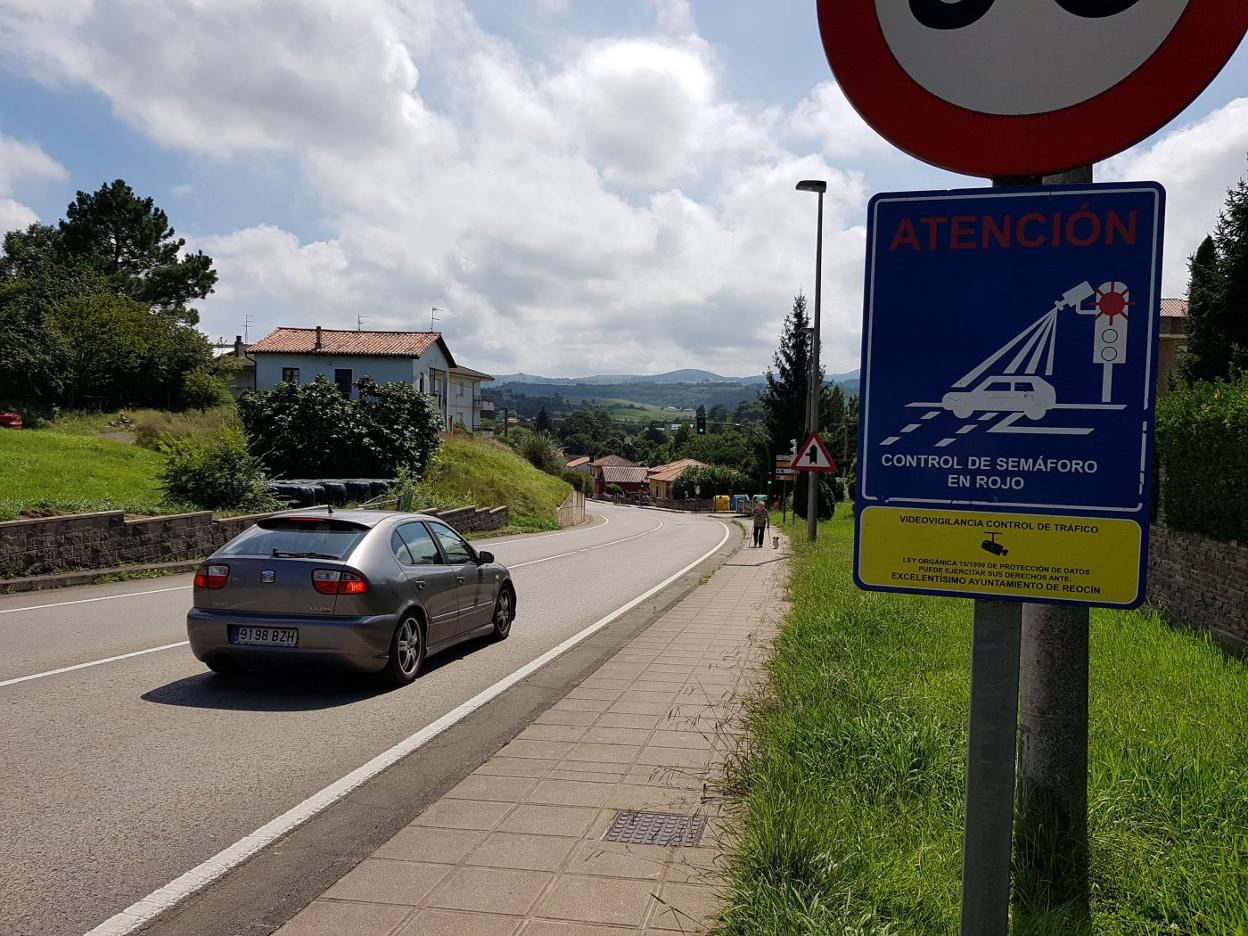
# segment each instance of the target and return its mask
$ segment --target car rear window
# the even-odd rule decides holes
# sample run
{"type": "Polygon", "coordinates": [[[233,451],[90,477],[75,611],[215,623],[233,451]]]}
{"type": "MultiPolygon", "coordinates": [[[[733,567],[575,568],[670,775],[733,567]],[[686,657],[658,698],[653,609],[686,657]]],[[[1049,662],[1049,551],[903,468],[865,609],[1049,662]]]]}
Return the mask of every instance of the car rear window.
{"type": "Polygon", "coordinates": [[[282,517],[263,520],[222,547],[216,555],[287,556],[340,559],[348,555],[367,533],[370,528],[353,522],[317,517],[282,517]]]}

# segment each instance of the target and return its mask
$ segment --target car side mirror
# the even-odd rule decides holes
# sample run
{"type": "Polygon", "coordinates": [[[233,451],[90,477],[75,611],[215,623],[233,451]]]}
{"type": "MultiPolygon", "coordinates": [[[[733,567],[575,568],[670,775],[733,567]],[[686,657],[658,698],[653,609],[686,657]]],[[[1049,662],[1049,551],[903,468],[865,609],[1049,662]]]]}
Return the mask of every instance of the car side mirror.
{"type": "Polygon", "coordinates": [[[477,553],[477,560],[478,564],[484,564],[491,563],[495,561],[493,554],[487,551],[482,551],[477,553]]]}

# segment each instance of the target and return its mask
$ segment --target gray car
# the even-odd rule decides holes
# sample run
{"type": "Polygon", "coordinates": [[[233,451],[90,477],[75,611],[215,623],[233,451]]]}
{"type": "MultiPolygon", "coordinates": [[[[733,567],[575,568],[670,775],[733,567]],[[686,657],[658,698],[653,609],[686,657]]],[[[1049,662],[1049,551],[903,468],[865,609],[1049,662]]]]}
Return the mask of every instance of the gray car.
{"type": "Polygon", "coordinates": [[[444,522],[422,514],[316,508],[284,512],[259,522],[208,556],[195,576],[193,606],[186,619],[193,654],[217,673],[277,662],[337,664],[357,671],[381,673],[396,686],[414,681],[427,655],[480,635],[507,638],[516,609],[516,595],[508,570],[487,552],[476,550],[444,522]]]}

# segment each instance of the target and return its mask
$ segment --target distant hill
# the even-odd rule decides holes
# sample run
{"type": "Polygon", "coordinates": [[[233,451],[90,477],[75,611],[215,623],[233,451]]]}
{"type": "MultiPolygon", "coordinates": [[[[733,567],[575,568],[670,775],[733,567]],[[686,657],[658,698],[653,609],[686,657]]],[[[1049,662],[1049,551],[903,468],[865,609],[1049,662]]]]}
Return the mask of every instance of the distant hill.
{"type": "Polygon", "coordinates": [[[531,385],[590,385],[599,386],[637,384],[696,384],[707,383],[753,385],[765,382],[763,375],[747,377],[727,377],[700,369],[682,369],[654,375],[594,375],[574,378],[564,377],[549,377],[519,373],[496,376],[494,384],[520,383],[531,385]]]}

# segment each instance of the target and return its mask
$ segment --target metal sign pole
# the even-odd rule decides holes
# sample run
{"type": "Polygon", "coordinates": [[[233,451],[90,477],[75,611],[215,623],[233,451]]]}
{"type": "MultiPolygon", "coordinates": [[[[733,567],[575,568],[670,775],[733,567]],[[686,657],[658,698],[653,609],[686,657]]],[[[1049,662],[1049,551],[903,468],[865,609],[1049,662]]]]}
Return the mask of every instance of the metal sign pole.
{"type": "MultiPolygon", "coordinates": [[[[1018,779],[1019,818],[1016,841],[1020,865],[1028,870],[1028,904],[1053,908],[1066,906],[1086,915],[1089,903],[1087,816],[1087,781],[1089,658],[1089,608],[1040,603],[1024,605],[1019,728],[1018,779]]],[[[1059,175],[1044,177],[1045,184],[1077,184],[1093,182],[1091,165],[1059,175]]]]}
{"type": "Polygon", "coordinates": [[[971,686],[960,936],[1007,936],[1017,725],[1017,710],[1022,611],[1022,602],[975,599],[974,604],[971,686]]]}

